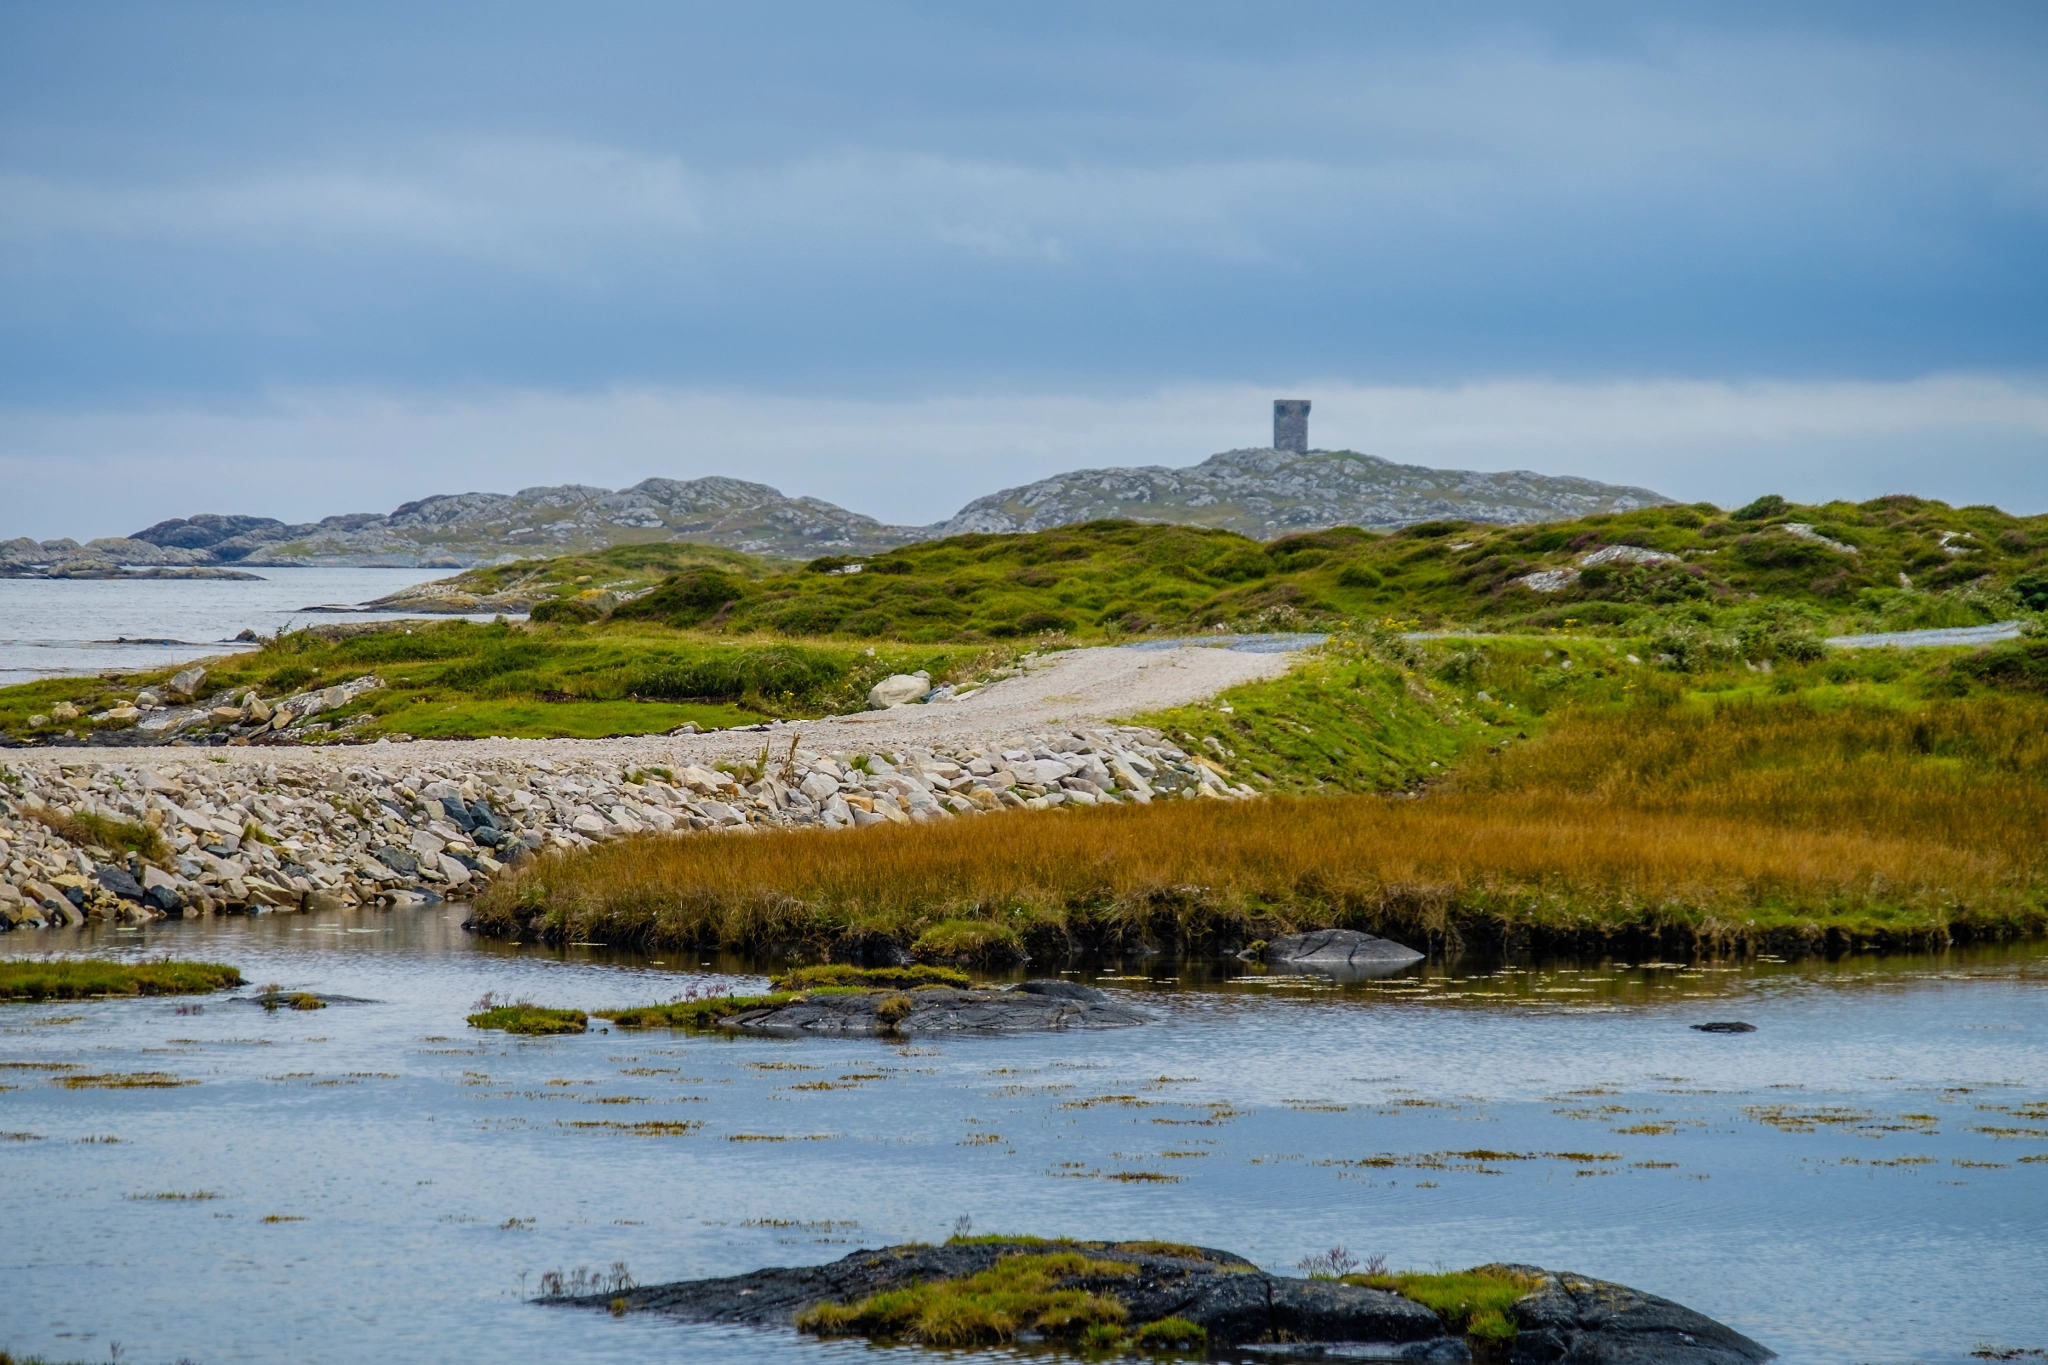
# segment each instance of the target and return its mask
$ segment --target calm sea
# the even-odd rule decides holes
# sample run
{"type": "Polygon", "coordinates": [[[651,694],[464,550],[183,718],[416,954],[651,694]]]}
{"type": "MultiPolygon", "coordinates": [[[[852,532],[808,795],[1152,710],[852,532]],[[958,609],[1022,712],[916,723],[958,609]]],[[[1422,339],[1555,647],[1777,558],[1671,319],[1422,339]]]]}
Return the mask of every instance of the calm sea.
{"type": "Polygon", "coordinates": [[[417,583],[448,576],[446,569],[262,568],[259,581],[86,581],[0,579],[0,687],[46,677],[94,674],[104,670],[143,670],[250,647],[233,641],[245,628],[267,636],[282,627],[325,621],[386,619],[402,612],[341,616],[310,612],[311,607],[360,604],[417,583]]]}

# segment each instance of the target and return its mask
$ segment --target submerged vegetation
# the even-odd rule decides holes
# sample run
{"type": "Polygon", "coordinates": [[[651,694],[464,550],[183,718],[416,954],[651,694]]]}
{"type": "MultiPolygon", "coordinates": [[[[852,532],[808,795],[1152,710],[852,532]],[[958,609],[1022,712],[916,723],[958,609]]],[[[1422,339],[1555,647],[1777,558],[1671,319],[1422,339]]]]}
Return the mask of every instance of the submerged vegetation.
{"type": "Polygon", "coordinates": [[[240,985],[244,981],[238,969],[223,964],[169,960],[129,963],[92,959],[21,958],[0,960],[0,1001],[64,1000],[152,995],[204,994],[240,985]]]}

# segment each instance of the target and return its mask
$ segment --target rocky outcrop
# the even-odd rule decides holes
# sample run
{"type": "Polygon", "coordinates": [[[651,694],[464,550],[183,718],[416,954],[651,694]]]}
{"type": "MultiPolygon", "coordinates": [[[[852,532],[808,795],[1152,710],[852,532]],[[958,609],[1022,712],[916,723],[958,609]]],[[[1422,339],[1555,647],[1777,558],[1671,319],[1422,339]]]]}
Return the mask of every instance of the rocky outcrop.
{"type": "Polygon", "coordinates": [[[1775,1353],[1728,1327],[1672,1301],[1607,1281],[1520,1265],[1495,1265],[1482,1268],[1488,1272],[1529,1276],[1540,1283],[1512,1308],[1518,1332],[1509,1358],[1512,1365],[1752,1365],[1773,1358],[1775,1353]]]}
{"type": "Polygon", "coordinates": [[[1672,500],[1650,490],[1522,471],[1495,473],[1430,469],[1348,451],[1289,452],[1256,447],[1225,452],[1189,468],[1144,467],[1079,470],[979,498],[933,531],[942,534],[1031,531],[1102,518],[1125,518],[1222,528],[1263,540],[1342,524],[1385,530],[1424,521],[1453,519],[1506,524],[1562,519],[1662,504],[1672,500]]]}
{"type": "Polygon", "coordinates": [[[650,541],[693,541],[786,560],[874,554],[911,542],[970,532],[1031,531],[1105,517],[1220,527],[1261,539],[1343,524],[1386,529],[1439,518],[1508,523],[1558,519],[1669,502],[1651,490],[1524,472],[1494,473],[1436,470],[1349,452],[1226,451],[1187,469],[1153,466],[1078,470],[976,499],[943,524],[921,527],[890,525],[816,498],[790,497],[767,485],[719,476],[687,480],[651,478],[621,491],[577,484],[533,487],[509,494],[481,492],[437,495],[401,505],[388,514],[352,513],[298,525],[261,517],[205,513],[158,522],[124,540],[0,542],[0,574],[39,572],[66,560],[137,565],[339,565],[458,568],[650,541]]]}
{"type": "MultiPolygon", "coordinates": [[[[1375,1343],[1420,1349],[1391,1359],[1470,1360],[1429,1309],[1393,1293],[1336,1283],[1267,1275],[1232,1253],[1199,1248],[1161,1252],[1157,1243],[1080,1244],[1088,1255],[1137,1266],[1137,1276],[1076,1283],[1076,1287],[1113,1294],[1127,1306],[1132,1326],[1175,1316],[1204,1328],[1212,1346],[1266,1341],[1375,1343]]],[[[693,1321],[788,1327],[805,1307],[822,1302],[849,1302],[922,1283],[962,1278],[986,1270],[1004,1256],[1062,1250],[1064,1246],[1027,1243],[981,1242],[946,1246],[908,1245],[856,1252],[826,1266],[766,1269],[741,1276],[640,1287],[618,1294],[559,1298],[553,1302],[610,1308],[622,1297],[627,1311],[649,1311],[693,1321]]]]}
{"type": "MultiPolygon", "coordinates": [[[[1174,1317],[1203,1329],[1210,1347],[1238,1348],[1267,1359],[1471,1360],[1470,1348],[1432,1310],[1395,1292],[1335,1281],[1272,1275],[1232,1252],[1155,1242],[1079,1243],[991,1240],[933,1246],[914,1244],[859,1251],[826,1265],[767,1269],[736,1276],[546,1297],[541,1302],[661,1314],[689,1321],[789,1328],[814,1304],[852,1304],[875,1295],[977,1275],[1009,1256],[1069,1250],[1135,1267],[1135,1275],[1075,1278],[1058,1286],[1113,1296],[1126,1306],[1130,1328],[1174,1317]]],[[[1517,1276],[1535,1284],[1511,1309],[1517,1332],[1508,1358],[1517,1365],[1756,1365],[1774,1354],[1730,1328],[1673,1302],[1605,1281],[1525,1265],[1480,1267],[1482,1273],[1517,1276]]]]}
{"type": "Polygon", "coordinates": [[[692,480],[650,479],[620,491],[584,485],[539,486],[508,494],[475,492],[434,496],[403,504],[387,515],[351,514],[299,525],[270,519],[207,514],[164,521],[136,533],[134,540],[199,555],[202,562],[256,565],[362,565],[457,568],[521,557],[549,556],[631,542],[681,540],[715,544],[771,557],[806,559],[828,554],[870,554],[923,537],[921,529],[889,526],[817,498],[789,498],[773,487],[731,478],[713,477],[692,480]]]}
{"type": "Polygon", "coordinates": [[[783,1004],[743,1009],[718,1019],[719,1026],[750,1032],[827,1035],[995,1034],[1127,1027],[1148,1022],[1148,1016],[1114,1002],[1100,990],[1060,980],[1032,980],[1007,989],[981,990],[926,986],[903,992],[884,990],[814,994],[783,1004]]]}

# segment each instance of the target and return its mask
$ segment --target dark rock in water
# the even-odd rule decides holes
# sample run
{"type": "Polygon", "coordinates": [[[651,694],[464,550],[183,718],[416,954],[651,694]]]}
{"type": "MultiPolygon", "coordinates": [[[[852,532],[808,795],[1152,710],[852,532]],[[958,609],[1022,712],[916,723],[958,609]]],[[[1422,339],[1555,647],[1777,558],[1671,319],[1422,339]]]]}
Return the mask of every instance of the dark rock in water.
{"type": "Polygon", "coordinates": [[[1112,1294],[1128,1307],[1131,1326],[1176,1316],[1205,1328],[1212,1346],[1276,1340],[1290,1343],[1290,1354],[1314,1355],[1301,1344],[1319,1342],[1382,1347],[1372,1354],[1383,1359],[1470,1360],[1462,1343],[1448,1337],[1434,1312],[1394,1293],[1338,1283],[1266,1275],[1240,1256],[1203,1248],[1167,1248],[1158,1243],[1060,1244],[1001,1242],[941,1246],[911,1245],[856,1252],[826,1266],[766,1269],[734,1277],[639,1287],[619,1293],[557,1298],[547,1301],[606,1308],[623,1298],[627,1310],[650,1311],[694,1321],[789,1327],[803,1309],[820,1302],[856,1302],[871,1295],[978,1274],[1008,1255],[1073,1250],[1138,1266],[1135,1278],[1076,1280],[1075,1287],[1112,1294]],[[1419,1347],[1439,1354],[1393,1354],[1397,1349],[1419,1347]]]}
{"type": "Polygon", "coordinates": [[[109,864],[99,864],[95,870],[95,878],[106,891],[122,899],[137,902],[144,902],[146,898],[143,886],[125,869],[109,864]]]}
{"type": "Polygon", "coordinates": [[[1481,1268],[1489,1272],[1519,1274],[1539,1279],[1538,1287],[1511,1307],[1518,1332],[1509,1357],[1511,1365],[1750,1365],[1773,1358],[1775,1353],[1724,1325],[1669,1300],[1605,1281],[1522,1265],[1494,1265],[1481,1268]]]}
{"type": "Polygon", "coordinates": [[[1354,930],[1334,929],[1287,936],[1269,943],[1263,956],[1268,963],[1323,972],[1369,976],[1392,974],[1424,959],[1423,954],[1391,940],[1354,930]]]}
{"type": "MultiPolygon", "coordinates": [[[[658,1313],[689,1321],[789,1328],[813,1304],[854,1304],[873,1295],[964,1278],[986,1271],[1006,1256],[1072,1251],[1136,1266],[1135,1276],[1075,1277],[1056,1286],[1112,1295],[1126,1306],[1131,1329],[1172,1316],[1204,1328],[1210,1345],[1283,1360],[1349,1359],[1471,1361],[1470,1349],[1426,1306],[1395,1293],[1333,1281],[1270,1275],[1230,1252],[1156,1242],[1102,1243],[995,1242],[936,1245],[914,1244],[859,1251],[826,1265],[758,1270],[748,1274],[541,1299],[556,1304],[658,1313]]],[[[1726,1326],[1675,1303],[1609,1282],[1522,1265],[1490,1265],[1481,1272],[1522,1277],[1535,1287],[1510,1308],[1518,1331],[1507,1358],[1514,1365],[1757,1365],[1775,1354],[1726,1326]]]]}
{"type": "Polygon", "coordinates": [[[186,903],[176,890],[167,886],[156,886],[145,890],[143,900],[149,905],[169,918],[183,918],[186,903]]]}
{"type": "Polygon", "coordinates": [[[1148,1022],[1148,1016],[1114,1002],[1102,992],[1074,983],[1044,980],[1005,990],[964,990],[945,987],[922,987],[906,992],[886,990],[815,994],[784,1004],[742,1009],[718,1021],[724,1027],[753,1031],[852,1035],[939,1033],[994,1033],[1123,1027],[1148,1022]]]}
{"type": "Polygon", "coordinates": [[[1051,978],[1028,980],[1012,988],[1016,992],[1053,998],[1083,1001],[1101,1001],[1107,999],[1101,991],[1078,983],[1051,978]]]}
{"type": "Polygon", "coordinates": [[[1689,1026],[1694,1030],[1707,1033],[1724,1034],[1738,1034],[1756,1032],[1756,1026],[1741,1021],[1717,1021],[1689,1026]]]}

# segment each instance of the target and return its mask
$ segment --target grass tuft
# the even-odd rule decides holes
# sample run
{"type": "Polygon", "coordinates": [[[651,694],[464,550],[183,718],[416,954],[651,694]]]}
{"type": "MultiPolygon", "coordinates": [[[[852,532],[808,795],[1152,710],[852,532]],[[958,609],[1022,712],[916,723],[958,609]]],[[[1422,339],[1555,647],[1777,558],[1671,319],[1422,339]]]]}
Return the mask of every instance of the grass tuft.
{"type": "Polygon", "coordinates": [[[495,1005],[468,1016],[467,1023],[474,1028],[500,1030],[513,1034],[546,1035],[582,1033],[586,1031],[588,1016],[581,1010],[544,1008],[523,1002],[495,1005]]]}
{"type": "Polygon", "coordinates": [[[1112,1295],[1072,1283],[1112,1281],[1133,1277],[1138,1271],[1132,1263],[1092,1259],[1077,1251],[1007,1255],[988,1270],[964,1278],[878,1294],[853,1304],[820,1304],[806,1310],[797,1320],[798,1329],[823,1336],[857,1336],[918,1342],[935,1347],[967,1347],[1008,1342],[1028,1329],[1052,1338],[1073,1341],[1093,1327],[1110,1326],[1120,1333],[1129,1311],[1112,1295]]]}
{"type": "Polygon", "coordinates": [[[121,963],[95,959],[23,959],[0,960],[0,1001],[66,1000],[106,997],[208,993],[242,984],[243,978],[237,968],[215,963],[162,960],[138,963],[121,963]]]}
{"type": "Polygon", "coordinates": [[[868,968],[847,964],[828,964],[790,969],[771,978],[771,985],[779,991],[796,991],[808,989],[842,987],[909,987],[923,985],[937,985],[966,989],[972,987],[972,980],[966,973],[952,969],[922,964],[905,967],[868,968]]]}

